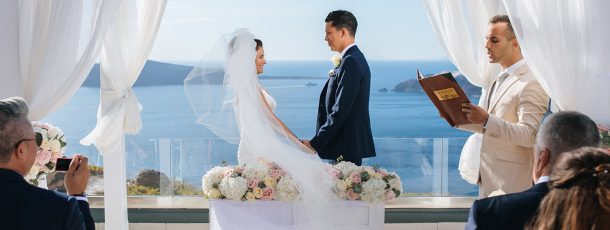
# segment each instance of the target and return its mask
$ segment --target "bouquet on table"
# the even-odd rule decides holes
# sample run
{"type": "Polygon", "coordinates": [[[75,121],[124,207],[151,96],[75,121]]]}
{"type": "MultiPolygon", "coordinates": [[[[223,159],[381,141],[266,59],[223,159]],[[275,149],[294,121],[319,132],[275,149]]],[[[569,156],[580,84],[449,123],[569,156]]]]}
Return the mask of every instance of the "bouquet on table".
{"type": "Polygon", "coordinates": [[[57,159],[64,156],[65,148],[67,144],[63,133],[60,129],[49,124],[37,123],[33,123],[33,127],[36,137],[36,141],[39,147],[37,153],[35,162],[28,174],[26,175],[25,179],[32,184],[38,186],[38,180],[55,170],[57,159]]]}
{"type": "Polygon", "coordinates": [[[391,202],[403,192],[402,185],[400,178],[396,173],[387,171],[383,169],[370,167],[371,166],[358,166],[350,162],[340,162],[334,166],[334,170],[333,175],[335,179],[339,197],[348,200],[362,200],[370,203],[387,202],[391,202]]]}
{"type": "MultiPolygon", "coordinates": [[[[299,199],[299,192],[296,185],[288,174],[276,164],[262,159],[237,166],[215,167],[208,171],[202,178],[202,185],[204,196],[209,199],[228,199],[241,201],[268,200],[293,201],[299,199]]],[[[402,193],[402,186],[399,176],[395,173],[391,173],[384,170],[367,166],[357,166],[350,162],[342,162],[336,165],[328,167],[336,185],[335,191],[339,198],[347,200],[361,200],[372,203],[388,202],[393,200],[402,193]]]]}

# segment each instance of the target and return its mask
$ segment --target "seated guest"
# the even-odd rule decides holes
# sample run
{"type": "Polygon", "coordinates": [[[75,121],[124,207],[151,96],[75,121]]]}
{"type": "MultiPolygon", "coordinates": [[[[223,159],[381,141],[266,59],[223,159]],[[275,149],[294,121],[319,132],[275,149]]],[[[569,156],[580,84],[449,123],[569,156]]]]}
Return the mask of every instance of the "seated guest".
{"type": "Polygon", "coordinates": [[[522,192],[491,197],[475,201],[471,207],[468,221],[466,225],[466,229],[523,229],[528,220],[533,216],[541,201],[548,192],[548,184],[549,176],[552,172],[552,168],[559,156],[565,152],[587,146],[598,147],[600,144],[600,136],[596,124],[587,116],[578,112],[559,112],[549,116],[542,125],[537,134],[534,154],[533,171],[533,180],[536,184],[531,188],[522,192]]]}
{"type": "Polygon", "coordinates": [[[610,155],[602,149],[596,148],[586,147],[562,155],[557,161],[550,177],[549,185],[550,190],[543,200],[534,219],[528,229],[569,229],[573,230],[610,229],[610,155]]]}
{"type": "Polygon", "coordinates": [[[36,160],[38,147],[35,134],[28,118],[28,108],[23,98],[9,98],[0,100],[0,229],[22,230],[29,229],[94,229],[94,223],[90,213],[88,202],[84,194],[90,175],[88,168],[88,160],[85,156],[75,155],[65,176],[65,186],[70,196],[30,185],[24,178],[30,170],[36,160]]]}

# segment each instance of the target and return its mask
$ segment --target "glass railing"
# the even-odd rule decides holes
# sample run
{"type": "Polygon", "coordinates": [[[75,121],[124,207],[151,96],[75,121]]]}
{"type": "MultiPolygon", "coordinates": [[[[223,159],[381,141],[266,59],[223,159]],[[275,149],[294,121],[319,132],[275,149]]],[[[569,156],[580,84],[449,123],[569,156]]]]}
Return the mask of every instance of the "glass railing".
{"type": "MultiPolygon", "coordinates": [[[[220,139],[208,138],[171,139],[167,138],[143,139],[127,136],[126,143],[127,184],[129,195],[153,195],[168,196],[201,195],[201,179],[207,170],[219,165],[237,165],[237,146],[220,139]]],[[[377,153],[377,157],[364,159],[362,164],[383,168],[389,171],[398,173],[402,181],[404,192],[401,196],[439,197],[456,196],[476,196],[478,191],[477,186],[468,183],[460,177],[458,170],[459,156],[466,139],[462,138],[376,138],[375,142],[377,153]]],[[[81,151],[90,158],[92,173],[88,193],[92,195],[103,195],[103,180],[102,159],[94,147],[84,147],[81,151]]],[[[49,182],[56,185],[61,184],[51,178],[49,182]]]]}

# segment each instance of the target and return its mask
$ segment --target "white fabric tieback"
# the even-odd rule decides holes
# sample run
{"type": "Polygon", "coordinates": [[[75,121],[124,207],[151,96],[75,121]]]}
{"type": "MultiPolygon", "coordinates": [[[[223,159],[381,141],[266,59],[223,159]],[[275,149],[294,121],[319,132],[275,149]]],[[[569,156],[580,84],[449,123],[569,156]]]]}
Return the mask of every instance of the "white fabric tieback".
{"type": "Polygon", "coordinates": [[[130,88],[123,90],[102,90],[101,95],[102,99],[120,99],[124,100],[120,103],[124,103],[125,113],[124,132],[127,134],[137,134],[142,127],[142,123],[140,113],[143,108],[139,102],[132,88],[130,88]]]}

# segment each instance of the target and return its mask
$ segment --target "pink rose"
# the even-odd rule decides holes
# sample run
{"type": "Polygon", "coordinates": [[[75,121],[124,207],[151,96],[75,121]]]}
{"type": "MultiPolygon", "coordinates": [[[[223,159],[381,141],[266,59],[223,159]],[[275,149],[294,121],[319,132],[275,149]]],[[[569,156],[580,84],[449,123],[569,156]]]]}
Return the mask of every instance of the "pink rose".
{"type": "Polygon", "coordinates": [[[50,161],[51,162],[55,164],[57,161],[57,159],[61,157],[62,156],[58,153],[52,153],[50,161]]]}
{"type": "Polygon", "coordinates": [[[224,174],[225,177],[229,177],[233,175],[233,173],[237,173],[236,168],[230,168],[226,170],[224,174]]]}
{"type": "Polygon", "coordinates": [[[283,177],[284,173],[285,172],[281,172],[283,171],[276,169],[272,169],[269,175],[269,176],[275,180],[279,180],[282,175],[283,177]]]}
{"type": "Polygon", "coordinates": [[[387,170],[381,169],[378,171],[379,175],[380,173],[382,177],[384,177],[390,174],[386,171],[387,170]]]}
{"type": "Polygon", "coordinates": [[[263,200],[272,200],[274,195],[274,189],[270,187],[267,187],[263,189],[263,196],[260,198],[263,200]]]}
{"type": "Polygon", "coordinates": [[[242,174],[244,169],[240,167],[236,167],[233,169],[235,173],[242,174]]]}
{"type": "Polygon", "coordinates": [[[42,165],[46,165],[51,159],[51,152],[47,150],[42,150],[37,152],[36,161],[37,164],[42,165]]]}
{"type": "Polygon", "coordinates": [[[329,170],[330,173],[333,178],[334,179],[338,179],[340,174],[340,171],[339,171],[335,169],[333,169],[329,170]]]}
{"type": "Polygon", "coordinates": [[[350,176],[353,182],[354,183],[356,184],[361,183],[361,178],[360,174],[356,173],[352,173],[351,176],[350,176]]]}
{"type": "Polygon", "coordinates": [[[385,200],[388,201],[392,201],[396,198],[396,194],[391,190],[388,190],[385,195],[385,200]]]}
{"type": "Polygon", "coordinates": [[[248,188],[254,189],[253,188],[257,187],[258,183],[259,182],[255,179],[249,179],[247,183],[248,183],[248,188]]]}
{"type": "Polygon", "coordinates": [[[355,193],[352,189],[350,189],[347,191],[347,195],[350,200],[359,200],[359,194],[355,193]]]}
{"type": "Polygon", "coordinates": [[[39,169],[40,172],[49,173],[50,173],[51,170],[45,165],[38,165],[39,169]]]}

